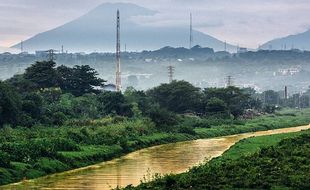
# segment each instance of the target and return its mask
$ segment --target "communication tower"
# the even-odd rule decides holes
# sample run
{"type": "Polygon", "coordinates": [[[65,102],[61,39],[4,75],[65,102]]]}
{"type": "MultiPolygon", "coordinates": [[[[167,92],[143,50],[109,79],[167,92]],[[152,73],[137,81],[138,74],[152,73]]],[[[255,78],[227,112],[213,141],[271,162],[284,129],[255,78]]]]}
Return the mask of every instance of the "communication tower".
{"type": "Polygon", "coordinates": [[[120,14],[118,9],[117,12],[117,23],[116,30],[117,28],[116,35],[116,91],[121,91],[121,76],[120,59],[120,14]]]}

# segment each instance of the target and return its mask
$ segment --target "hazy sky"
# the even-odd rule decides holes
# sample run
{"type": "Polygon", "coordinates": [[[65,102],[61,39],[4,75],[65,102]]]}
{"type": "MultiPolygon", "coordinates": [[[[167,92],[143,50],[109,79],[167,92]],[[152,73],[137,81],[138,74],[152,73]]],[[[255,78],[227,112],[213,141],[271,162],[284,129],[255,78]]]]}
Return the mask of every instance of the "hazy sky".
{"type": "Polygon", "coordinates": [[[36,34],[53,28],[79,17],[98,5],[105,2],[130,2],[158,11],[157,15],[151,16],[134,18],[140,24],[150,24],[160,26],[172,25],[187,26],[189,22],[189,13],[192,12],[194,21],[194,28],[198,30],[211,35],[219,39],[233,44],[237,44],[254,48],[263,43],[274,38],[302,32],[310,28],[310,0],[121,0],[117,1],[109,0],[0,0],[0,46],[9,46],[26,39],[36,34]]]}

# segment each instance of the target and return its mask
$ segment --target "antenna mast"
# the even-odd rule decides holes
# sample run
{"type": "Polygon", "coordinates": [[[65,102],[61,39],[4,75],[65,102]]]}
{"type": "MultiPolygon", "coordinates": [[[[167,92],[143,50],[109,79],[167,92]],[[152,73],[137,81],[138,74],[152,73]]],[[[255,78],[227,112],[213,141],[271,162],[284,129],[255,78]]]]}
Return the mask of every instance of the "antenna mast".
{"type": "Polygon", "coordinates": [[[193,48],[192,47],[193,41],[193,36],[192,23],[192,13],[190,13],[190,40],[189,49],[193,48]]]}
{"type": "Polygon", "coordinates": [[[117,24],[116,41],[116,91],[121,91],[121,79],[120,62],[120,14],[118,9],[117,12],[117,24]]]}

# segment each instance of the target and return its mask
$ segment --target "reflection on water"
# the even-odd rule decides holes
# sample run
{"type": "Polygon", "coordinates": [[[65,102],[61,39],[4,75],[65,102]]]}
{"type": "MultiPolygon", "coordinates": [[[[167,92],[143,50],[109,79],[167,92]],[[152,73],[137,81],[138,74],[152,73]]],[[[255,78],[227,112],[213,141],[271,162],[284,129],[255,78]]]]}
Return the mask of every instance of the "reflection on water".
{"type": "Polygon", "coordinates": [[[117,186],[125,186],[129,184],[137,185],[144,176],[147,180],[155,173],[165,174],[170,173],[179,173],[184,172],[190,168],[204,161],[220,155],[234,144],[240,140],[252,136],[258,136],[299,131],[305,129],[309,129],[310,126],[301,126],[303,127],[290,128],[235,135],[217,138],[191,141],[170,144],[158,146],[145,149],[131,153],[123,157],[89,167],[46,177],[31,181],[26,181],[15,185],[7,186],[5,189],[77,189],[104,190],[114,188],[117,186]]]}

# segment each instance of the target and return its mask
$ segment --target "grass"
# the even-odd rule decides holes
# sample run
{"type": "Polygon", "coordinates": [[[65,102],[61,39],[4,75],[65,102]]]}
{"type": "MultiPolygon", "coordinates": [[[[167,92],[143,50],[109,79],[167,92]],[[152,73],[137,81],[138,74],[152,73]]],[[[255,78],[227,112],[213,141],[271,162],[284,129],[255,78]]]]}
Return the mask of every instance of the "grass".
{"type": "Polygon", "coordinates": [[[195,131],[200,138],[207,138],[237,134],[251,132],[282,128],[298,126],[304,125],[308,125],[310,122],[310,109],[303,110],[285,110],[281,111],[276,114],[272,115],[268,115],[256,118],[240,124],[232,124],[228,125],[228,124],[216,126],[212,126],[211,128],[196,128],[195,131]]]}
{"type": "Polygon", "coordinates": [[[212,160],[212,162],[216,162],[228,160],[235,160],[243,156],[248,156],[253,154],[264,148],[277,145],[278,143],[284,139],[296,137],[302,135],[300,134],[309,133],[309,131],[300,131],[302,132],[298,132],[279,134],[265,136],[253,137],[241,140],[230,148],[230,149],[223,153],[223,155],[219,157],[212,160]]]}
{"type": "MultiPolygon", "coordinates": [[[[117,123],[110,118],[96,121],[90,121],[80,126],[79,125],[74,127],[66,126],[56,128],[52,127],[18,128],[17,129],[7,128],[1,129],[0,144],[0,151],[8,152],[10,155],[2,154],[3,158],[10,159],[10,166],[0,166],[0,185],[19,181],[25,178],[29,179],[77,168],[109,160],[139,149],[156,145],[197,139],[202,138],[208,138],[250,132],[305,125],[310,123],[310,109],[305,110],[285,110],[273,115],[264,116],[243,122],[222,122],[226,124],[204,128],[195,128],[195,133],[164,132],[154,129],[154,125],[147,120],[140,120],[132,121],[124,120],[117,123]],[[23,158],[19,155],[25,155],[23,158]],[[33,147],[37,147],[34,151],[33,147]]],[[[276,143],[276,139],[272,141],[269,143],[276,143]]],[[[250,147],[244,148],[250,150],[250,147]]]]}

